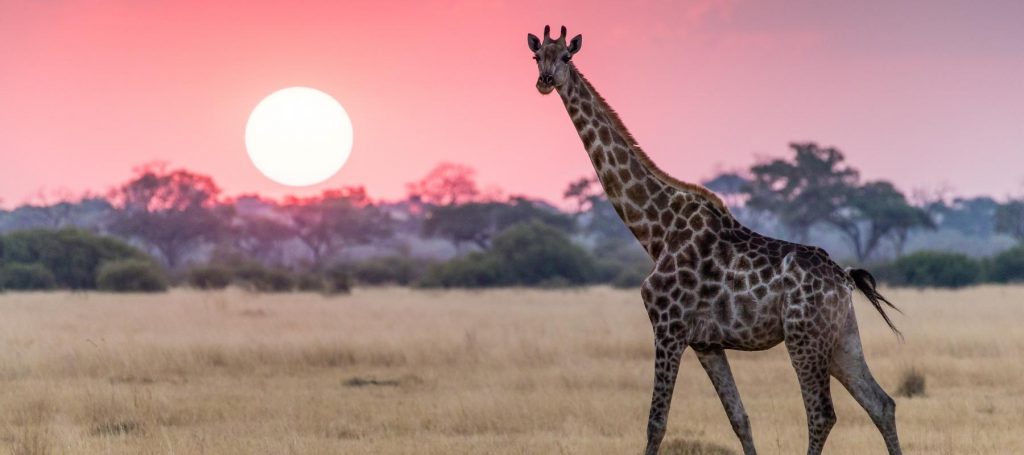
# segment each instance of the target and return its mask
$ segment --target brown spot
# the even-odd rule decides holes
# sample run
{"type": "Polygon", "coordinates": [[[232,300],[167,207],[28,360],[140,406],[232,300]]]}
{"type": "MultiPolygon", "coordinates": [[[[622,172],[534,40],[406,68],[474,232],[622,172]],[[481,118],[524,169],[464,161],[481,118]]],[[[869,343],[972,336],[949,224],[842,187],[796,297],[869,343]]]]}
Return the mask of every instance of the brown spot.
{"type": "Polygon", "coordinates": [[[699,230],[703,229],[704,225],[704,221],[703,217],[698,214],[696,214],[690,218],[689,222],[691,227],[695,230],[699,230]]]}
{"type": "Polygon", "coordinates": [[[680,286],[686,289],[692,289],[696,288],[698,280],[696,274],[688,270],[679,270],[677,273],[677,280],[680,286]]]}
{"type": "Polygon", "coordinates": [[[644,206],[647,202],[649,200],[649,196],[646,190],[642,185],[638,184],[634,184],[626,189],[626,194],[628,198],[640,206],[644,206]]]}
{"type": "Polygon", "coordinates": [[[620,168],[618,172],[619,172],[619,175],[623,182],[628,182],[632,180],[632,175],[629,170],[628,168],[620,168]]]}
{"type": "Polygon", "coordinates": [[[617,162],[624,165],[628,162],[628,158],[627,150],[623,147],[617,146],[613,148],[613,152],[616,156],[617,162]]]}
{"type": "Polygon", "coordinates": [[[584,114],[588,117],[592,117],[594,113],[592,105],[589,103],[582,103],[581,105],[581,109],[584,114]]]}
{"type": "Polygon", "coordinates": [[[598,136],[602,143],[602,144],[609,145],[611,141],[611,133],[608,127],[603,124],[598,130],[598,136]]]}
{"type": "Polygon", "coordinates": [[[728,325],[732,319],[732,309],[729,303],[725,297],[721,297],[716,300],[713,306],[716,318],[722,325],[728,325]]]}

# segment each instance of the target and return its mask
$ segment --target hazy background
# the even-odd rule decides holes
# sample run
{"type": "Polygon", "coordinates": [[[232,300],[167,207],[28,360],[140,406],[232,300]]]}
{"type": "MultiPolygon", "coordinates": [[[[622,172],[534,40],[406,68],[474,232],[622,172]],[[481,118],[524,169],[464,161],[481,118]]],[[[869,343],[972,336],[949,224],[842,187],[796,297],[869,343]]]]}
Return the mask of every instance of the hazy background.
{"type": "Polygon", "coordinates": [[[0,10],[0,198],[8,209],[27,201],[41,190],[103,191],[130,178],[133,166],[157,160],[213,176],[229,195],[254,192],[275,197],[290,193],[312,194],[339,185],[365,185],[375,197],[393,199],[405,196],[405,183],[419,178],[440,161],[462,162],[476,169],[482,185],[497,185],[508,192],[557,200],[566,182],[592,171],[558,99],[539,96],[533,86],[537,71],[525,46],[525,34],[564,24],[585,39],[577,64],[622,116],[639,141],[663,168],[684,180],[711,179],[719,169],[746,168],[756,157],[785,155],[788,141],[813,141],[842,148],[867,178],[892,180],[903,191],[949,187],[964,195],[1020,196],[1024,177],[1024,3],[1013,1],[812,2],[790,1],[586,2],[532,1],[314,2],[103,2],[2,0],[0,10]],[[291,190],[262,177],[244,155],[243,130],[249,111],[268,93],[295,84],[326,90],[346,107],[355,125],[355,146],[349,163],[335,178],[313,189],[291,190]]]}

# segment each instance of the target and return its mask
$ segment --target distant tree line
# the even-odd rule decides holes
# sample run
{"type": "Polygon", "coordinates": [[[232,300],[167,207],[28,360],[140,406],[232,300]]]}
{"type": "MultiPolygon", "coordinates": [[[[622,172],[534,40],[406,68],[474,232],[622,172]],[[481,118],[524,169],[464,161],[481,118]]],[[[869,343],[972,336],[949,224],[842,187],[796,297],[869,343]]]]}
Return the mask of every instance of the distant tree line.
{"type": "MultiPolygon", "coordinates": [[[[353,284],[388,284],[439,287],[528,286],[565,286],[599,283],[636,287],[650,269],[650,261],[619,219],[596,179],[586,176],[567,184],[560,207],[541,200],[481,190],[470,167],[444,162],[407,187],[408,197],[392,202],[374,200],[362,186],[335,188],[314,196],[269,200],[254,195],[227,199],[211,177],[155,164],[138,168],[132,178],[103,196],[37,201],[0,214],[0,285],[12,289],[51,289],[161,290],[178,283],[206,289],[236,285],[259,291],[303,290],[344,293],[353,284]]],[[[725,199],[742,222],[767,234],[824,246],[845,262],[868,263],[882,270],[882,279],[905,285],[1024,280],[1023,251],[1012,243],[1024,243],[1024,200],[1014,199],[1001,203],[991,198],[918,197],[912,202],[889,181],[864,181],[839,150],[810,143],[792,144],[790,156],[758,162],[745,171],[724,172],[703,183],[725,199]],[[988,246],[994,257],[983,259],[953,254],[920,252],[940,243],[952,253],[963,252],[965,241],[988,246]]]]}

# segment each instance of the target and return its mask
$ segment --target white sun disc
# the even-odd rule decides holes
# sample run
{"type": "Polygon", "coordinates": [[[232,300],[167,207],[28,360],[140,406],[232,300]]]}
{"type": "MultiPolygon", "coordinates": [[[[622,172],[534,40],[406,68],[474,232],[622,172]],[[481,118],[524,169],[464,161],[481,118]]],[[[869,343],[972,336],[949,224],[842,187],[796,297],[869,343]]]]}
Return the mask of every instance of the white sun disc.
{"type": "Polygon", "coordinates": [[[245,142],[249,157],[259,171],[273,181],[290,186],[309,186],[323,182],[338,172],[348,159],[353,143],[353,129],[350,118],[340,103],[324,92],[309,87],[290,87],[276,91],[259,102],[250,115],[245,129],[245,142]]]}

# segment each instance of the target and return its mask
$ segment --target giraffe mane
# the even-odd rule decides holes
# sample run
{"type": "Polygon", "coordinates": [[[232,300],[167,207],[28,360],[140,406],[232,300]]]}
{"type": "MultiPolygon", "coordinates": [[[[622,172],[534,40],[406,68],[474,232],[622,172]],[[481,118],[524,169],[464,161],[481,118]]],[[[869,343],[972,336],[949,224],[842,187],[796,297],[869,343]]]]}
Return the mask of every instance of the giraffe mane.
{"type": "Polygon", "coordinates": [[[634,137],[628,130],[618,114],[578,69],[570,62],[572,68],[593,95],[599,108],[603,110],[612,123],[612,127],[623,137],[643,165],[652,172],[656,178],[677,189],[695,194],[701,197],[726,214],[731,214],[725,203],[713,192],[701,185],[682,181],[672,176],[660,168],[640,146],[634,137]]]}

